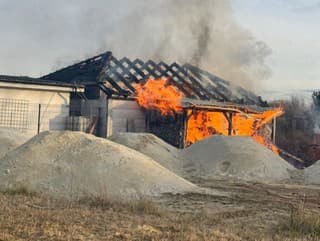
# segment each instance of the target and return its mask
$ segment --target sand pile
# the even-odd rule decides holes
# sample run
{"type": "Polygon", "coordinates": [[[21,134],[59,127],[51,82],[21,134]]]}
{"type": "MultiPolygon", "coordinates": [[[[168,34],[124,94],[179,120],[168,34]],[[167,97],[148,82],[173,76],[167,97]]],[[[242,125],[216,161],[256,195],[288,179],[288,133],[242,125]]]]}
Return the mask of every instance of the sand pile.
{"type": "Polygon", "coordinates": [[[305,179],[305,183],[308,184],[315,184],[320,185],[320,160],[313,165],[309,167],[304,170],[305,176],[304,174],[305,179]]]}
{"type": "Polygon", "coordinates": [[[123,198],[125,199],[143,196],[156,196],[166,192],[176,193],[198,191],[197,187],[189,182],[171,172],[154,161],[150,158],[136,151],[111,141],[86,134],[78,132],[45,132],[33,138],[23,145],[13,151],[8,153],[0,162],[0,189],[8,189],[20,187],[25,187],[32,191],[41,192],[52,196],[76,199],[86,196],[105,196],[113,198],[123,198]]]}
{"type": "Polygon", "coordinates": [[[213,136],[197,143],[196,143],[185,150],[183,155],[185,160],[185,170],[190,176],[202,178],[206,178],[229,177],[248,181],[275,182],[285,180],[290,178],[289,170],[294,169],[288,163],[268,149],[262,146],[249,137],[243,137],[235,136],[231,137],[225,136],[213,136]]]}
{"type": "Polygon", "coordinates": [[[0,158],[2,157],[8,152],[16,148],[27,141],[27,140],[31,137],[27,135],[22,133],[21,131],[14,129],[0,127],[0,158]]]}
{"type": "Polygon", "coordinates": [[[152,134],[146,133],[120,133],[116,135],[111,137],[110,136],[110,140],[124,145],[140,152],[150,157],[156,161],[163,166],[177,174],[182,174],[182,161],[180,161],[180,150],[172,146],[156,136],[152,134]]]}

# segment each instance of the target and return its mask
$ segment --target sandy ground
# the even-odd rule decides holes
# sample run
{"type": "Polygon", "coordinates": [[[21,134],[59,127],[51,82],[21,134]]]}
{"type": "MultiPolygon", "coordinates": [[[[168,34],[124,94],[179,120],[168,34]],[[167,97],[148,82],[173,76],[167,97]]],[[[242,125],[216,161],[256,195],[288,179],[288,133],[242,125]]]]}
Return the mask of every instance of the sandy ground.
{"type": "Polygon", "coordinates": [[[74,203],[48,199],[39,196],[21,195],[14,193],[0,194],[0,240],[153,240],[157,241],[164,240],[199,241],[197,240],[233,241],[246,240],[269,241],[320,240],[320,220],[314,231],[310,231],[307,225],[303,224],[306,232],[294,232],[287,226],[292,218],[292,212],[303,204],[303,213],[311,213],[320,217],[320,187],[310,187],[286,185],[270,185],[254,183],[237,183],[224,180],[218,181],[212,181],[194,180],[199,186],[218,189],[231,195],[225,197],[201,194],[165,195],[156,202],[145,201],[134,205],[132,204],[111,203],[100,200],[85,201],[74,203]]]}

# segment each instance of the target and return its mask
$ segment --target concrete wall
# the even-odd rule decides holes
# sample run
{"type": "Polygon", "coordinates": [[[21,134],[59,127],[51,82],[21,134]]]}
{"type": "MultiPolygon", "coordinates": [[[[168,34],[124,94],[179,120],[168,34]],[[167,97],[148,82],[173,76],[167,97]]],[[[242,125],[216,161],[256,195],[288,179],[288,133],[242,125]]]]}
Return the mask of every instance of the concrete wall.
{"type": "MultiPolygon", "coordinates": [[[[68,129],[68,122],[70,122],[69,112],[70,108],[70,89],[62,87],[51,87],[36,85],[29,85],[5,83],[0,82],[0,126],[14,128],[16,128],[33,135],[37,134],[38,126],[39,107],[40,109],[40,131],[53,130],[64,130],[68,129]]],[[[91,118],[88,123],[91,123],[93,118],[98,116],[99,123],[94,134],[103,137],[110,136],[119,132],[146,132],[145,114],[134,100],[121,100],[101,98],[96,100],[88,100],[83,103],[72,103],[80,105],[81,116],[91,118]]]]}
{"type": "Polygon", "coordinates": [[[66,88],[52,87],[47,90],[45,86],[35,86],[35,88],[41,88],[43,89],[32,90],[32,86],[28,85],[24,85],[28,88],[24,88],[20,85],[8,84],[7,88],[3,83],[0,87],[0,126],[15,128],[20,129],[31,134],[37,134],[38,124],[39,105],[41,105],[40,109],[40,131],[51,130],[64,130],[66,127],[66,122],[69,112],[70,91],[67,91],[66,88]]]}
{"type": "Polygon", "coordinates": [[[28,90],[18,89],[0,88],[0,98],[13,99],[19,99],[29,101],[29,103],[34,104],[41,104],[62,105],[68,105],[70,100],[69,96],[71,96],[69,92],[48,91],[42,90],[28,90]]]}
{"type": "Polygon", "coordinates": [[[119,132],[146,132],[145,114],[135,101],[131,100],[122,100],[108,99],[108,107],[107,130],[107,136],[110,136],[119,132]]]}

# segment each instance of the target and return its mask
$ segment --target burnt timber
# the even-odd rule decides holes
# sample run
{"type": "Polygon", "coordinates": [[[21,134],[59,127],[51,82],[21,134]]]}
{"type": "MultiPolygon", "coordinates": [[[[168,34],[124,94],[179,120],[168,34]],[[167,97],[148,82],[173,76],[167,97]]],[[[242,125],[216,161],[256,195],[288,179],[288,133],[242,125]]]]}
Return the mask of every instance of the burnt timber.
{"type": "Polygon", "coordinates": [[[111,52],[106,52],[102,54],[70,66],[56,71],[40,78],[47,80],[51,80],[84,85],[88,88],[95,86],[101,91],[106,94],[108,98],[134,98],[135,94],[134,83],[142,83],[149,79],[166,78],[189,98],[201,100],[214,100],[218,102],[230,102],[239,104],[260,106],[267,105],[260,98],[249,91],[237,86],[232,85],[227,81],[195,66],[188,64],[181,65],[175,62],[171,64],[162,62],[156,63],[151,60],[145,62],[139,59],[131,60],[125,57],[119,60],[113,56],[111,52]]]}

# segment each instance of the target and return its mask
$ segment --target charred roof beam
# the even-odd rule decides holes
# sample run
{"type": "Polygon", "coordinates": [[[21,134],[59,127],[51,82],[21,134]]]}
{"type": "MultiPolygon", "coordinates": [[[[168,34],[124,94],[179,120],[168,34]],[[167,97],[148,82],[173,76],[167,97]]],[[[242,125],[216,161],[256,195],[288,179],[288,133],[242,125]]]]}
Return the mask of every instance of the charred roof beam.
{"type": "Polygon", "coordinates": [[[184,71],[184,68],[176,63],[173,63],[170,67],[170,68],[174,74],[175,75],[178,77],[191,88],[197,93],[200,98],[203,98],[209,100],[214,97],[196,81],[184,71]],[[190,83],[189,83],[185,80],[188,79],[192,82],[190,83]],[[179,76],[179,72],[180,73],[184,76],[183,77],[179,76]],[[191,84],[195,85],[192,88],[191,84]],[[178,70],[174,70],[175,67],[178,70]]]}
{"type": "Polygon", "coordinates": [[[106,64],[108,60],[109,56],[113,55],[112,54],[111,52],[107,52],[100,55],[90,58],[86,60],[70,66],[56,71],[50,74],[46,75],[40,78],[47,79],[51,79],[61,81],[75,82],[78,79],[84,80],[84,79],[88,80],[95,81],[99,74],[106,64]]]}
{"type": "Polygon", "coordinates": [[[162,62],[160,62],[158,66],[159,66],[160,70],[161,68],[165,69],[163,71],[166,75],[171,76],[172,80],[174,80],[174,84],[179,88],[181,89],[185,89],[185,93],[187,93],[187,97],[188,96],[196,98],[202,98],[204,97],[201,93],[196,90],[188,83],[175,72],[172,68],[172,66],[168,66],[168,65],[162,62]],[[177,82],[176,80],[175,82],[175,78],[179,80],[177,82]],[[178,82],[179,81],[180,81],[180,83],[178,82]]]}
{"type": "MultiPolygon", "coordinates": [[[[177,86],[186,96],[195,97],[196,97],[193,92],[192,94],[192,89],[189,89],[184,86],[173,78],[177,77],[172,75],[171,76],[168,74],[169,70],[168,72],[169,67],[165,69],[166,70],[161,69],[160,65],[155,64],[154,62],[149,60],[147,63],[150,65],[157,71],[161,74],[160,77],[167,77],[169,79],[169,83],[170,82],[177,86]]],[[[153,71],[152,71],[153,73],[155,72],[153,71]]],[[[159,78],[158,76],[157,78],[159,78]]]]}
{"type": "MultiPolygon", "coordinates": [[[[127,61],[128,67],[125,67],[124,64],[126,62],[122,61],[119,61],[115,58],[114,57],[110,60],[116,64],[116,66],[112,68],[108,71],[108,74],[116,73],[119,74],[118,71],[119,67],[120,68],[122,72],[135,82],[138,83],[139,81],[137,77],[129,71],[130,66],[131,67],[127,61]]],[[[129,85],[132,87],[131,84],[127,83],[129,85]]]]}
{"type": "MultiPolygon", "coordinates": [[[[202,81],[202,77],[201,74],[203,74],[203,71],[200,69],[189,64],[185,64],[185,67],[193,73],[193,75],[195,75],[198,79],[202,81]]],[[[218,88],[212,85],[211,86],[211,87],[216,94],[225,101],[230,101],[230,99],[224,94],[220,91],[219,92],[218,88]]],[[[212,83],[218,84],[211,79],[213,78],[209,78],[209,79],[214,82],[212,83]]]]}

